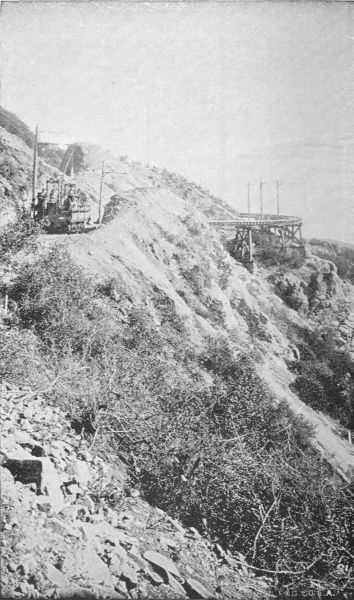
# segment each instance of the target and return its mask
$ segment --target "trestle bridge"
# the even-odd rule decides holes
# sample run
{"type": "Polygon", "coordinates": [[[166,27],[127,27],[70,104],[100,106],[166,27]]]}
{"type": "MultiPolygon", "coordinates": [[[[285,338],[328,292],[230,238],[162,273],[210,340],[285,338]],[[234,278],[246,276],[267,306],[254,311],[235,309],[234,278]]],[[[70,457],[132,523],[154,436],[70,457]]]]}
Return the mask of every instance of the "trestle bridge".
{"type": "Polygon", "coordinates": [[[241,213],[232,219],[224,220],[217,220],[209,221],[210,224],[221,231],[234,234],[233,245],[231,252],[236,260],[246,263],[253,263],[254,257],[254,253],[256,253],[253,232],[263,232],[273,235],[276,239],[280,247],[285,248],[289,247],[296,248],[303,248],[302,229],[302,219],[295,216],[279,215],[255,213],[241,213]]]}

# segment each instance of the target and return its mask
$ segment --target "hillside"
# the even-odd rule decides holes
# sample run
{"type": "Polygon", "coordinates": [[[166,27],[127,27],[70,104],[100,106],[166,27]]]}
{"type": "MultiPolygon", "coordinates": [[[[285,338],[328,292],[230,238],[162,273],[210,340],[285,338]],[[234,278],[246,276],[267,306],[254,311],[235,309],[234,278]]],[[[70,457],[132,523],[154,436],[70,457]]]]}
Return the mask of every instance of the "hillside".
{"type": "MultiPolygon", "coordinates": [[[[97,216],[102,160],[106,164],[102,193],[105,208],[102,228],[83,235],[45,235],[24,228],[22,248],[7,252],[3,244],[0,283],[1,303],[8,302],[0,317],[0,372],[3,378],[4,417],[7,422],[1,474],[4,483],[7,521],[6,594],[22,597],[35,593],[44,598],[54,594],[79,597],[232,598],[306,596],[309,590],[321,598],[328,593],[337,598],[349,598],[354,589],[348,525],[350,521],[354,452],[348,438],[354,411],[353,323],[354,289],[349,279],[345,279],[328,256],[315,255],[310,246],[303,264],[261,264],[254,275],[233,260],[208,222],[233,211],[219,199],[176,174],[147,167],[88,144],[75,144],[62,156],[62,166],[74,151],[74,179],[90,198],[93,217],[97,216]],[[56,505],[57,492],[32,489],[30,481],[9,465],[24,461],[45,461],[59,487],[78,486],[59,495],[62,505],[56,505]],[[97,579],[78,571],[73,554],[91,557],[97,579]],[[98,469],[119,470],[115,483],[98,481],[98,469]],[[41,527],[43,546],[33,543],[34,527],[41,527]],[[80,464],[87,477],[81,482],[79,471],[71,472],[71,462],[80,464]],[[50,567],[44,568],[45,552],[50,553],[50,567]],[[59,446],[52,443],[61,430],[59,446]]],[[[2,148],[29,173],[31,151],[6,131],[2,148]]],[[[56,168],[42,162],[42,177],[56,168]]],[[[12,194],[4,199],[5,213],[18,188],[12,194]]]]}
{"type": "MultiPolygon", "coordinates": [[[[32,148],[34,136],[23,122],[14,115],[0,106],[0,226],[15,220],[17,211],[23,207],[27,207],[31,204],[32,184],[33,152],[32,148]]],[[[38,173],[38,183],[39,189],[45,186],[46,179],[58,174],[58,170],[52,165],[39,158],[38,173]]]]}

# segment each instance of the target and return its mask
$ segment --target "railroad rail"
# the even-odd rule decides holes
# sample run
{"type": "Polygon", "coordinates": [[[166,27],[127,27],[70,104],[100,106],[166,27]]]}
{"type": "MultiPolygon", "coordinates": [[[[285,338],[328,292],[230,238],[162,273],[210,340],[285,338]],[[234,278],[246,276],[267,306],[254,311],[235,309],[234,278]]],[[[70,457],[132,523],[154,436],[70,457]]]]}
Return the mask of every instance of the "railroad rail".
{"type": "Polygon", "coordinates": [[[235,218],[227,220],[215,220],[209,221],[209,224],[220,230],[228,232],[235,232],[235,237],[233,241],[233,245],[232,254],[236,260],[248,263],[253,263],[254,250],[253,231],[259,231],[269,233],[275,237],[282,248],[291,247],[303,248],[302,229],[303,220],[296,216],[253,213],[239,213],[235,218]]]}

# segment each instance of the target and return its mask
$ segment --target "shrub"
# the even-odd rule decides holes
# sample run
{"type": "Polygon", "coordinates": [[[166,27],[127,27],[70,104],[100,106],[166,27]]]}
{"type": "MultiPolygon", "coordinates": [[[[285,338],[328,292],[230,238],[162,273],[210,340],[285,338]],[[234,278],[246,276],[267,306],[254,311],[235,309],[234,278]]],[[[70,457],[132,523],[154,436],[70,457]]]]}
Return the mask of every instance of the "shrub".
{"type": "Polygon", "coordinates": [[[9,259],[11,255],[19,251],[23,248],[34,244],[36,238],[42,231],[41,226],[33,220],[28,212],[19,210],[17,216],[16,222],[8,224],[0,229],[0,260],[4,261],[9,259]]]}
{"type": "Polygon", "coordinates": [[[354,429],[354,362],[348,352],[338,347],[335,332],[330,328],[325,326],[312,332],[303,332],[303,342],[298,344],[301,358],[299,362],[293,363],[289,367],[296,372],[296,378],[293,384],[294,389],[302,400],[317,410],[321,410],[338,419],[347,428],[354,429]]]}

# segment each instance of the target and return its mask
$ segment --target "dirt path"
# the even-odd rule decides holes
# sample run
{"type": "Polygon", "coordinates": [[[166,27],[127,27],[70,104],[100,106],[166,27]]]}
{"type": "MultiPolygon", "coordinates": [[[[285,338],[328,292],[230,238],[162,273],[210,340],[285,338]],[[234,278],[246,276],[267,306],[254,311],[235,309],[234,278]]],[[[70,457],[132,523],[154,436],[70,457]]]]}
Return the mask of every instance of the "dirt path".
{"type": "Polygon", "coordinates": [[[319,452],[343,478],[348,482],[354,477],[354,446],[350,445],[347,439],[341,437],[338,431],[338,427],[334,421],[329,417],[320,412],[314,410],[299,399],[289,388],[289,384],[291,380],[290,374],[267,361],[262,367],[260,373],[263,380],[265,380],[274,394],[279,400],[284,399],[289,405],[296,415],[301,415],[314,427],[315,433],[313,445],[319,452]]]}

